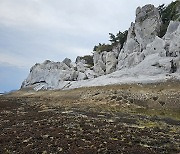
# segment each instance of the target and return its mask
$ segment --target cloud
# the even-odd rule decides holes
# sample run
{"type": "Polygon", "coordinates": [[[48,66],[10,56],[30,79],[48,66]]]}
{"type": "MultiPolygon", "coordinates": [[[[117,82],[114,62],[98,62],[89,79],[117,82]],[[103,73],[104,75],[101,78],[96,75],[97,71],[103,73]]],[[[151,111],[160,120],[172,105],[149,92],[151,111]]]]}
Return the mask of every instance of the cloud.
{"type": "Polygon", "coordinates": [[[128,22],[130,18],[133,20],[135,10],[137,6],[141,6],[150,3],[157,5],[164,3],[171,2],[170,0],[159,0],[157,3],[157,0],[134,1],[126,0],[113,0],[115,1],[109,0],[100,1],[94,0],[75,0],[77,1],[69,0],[20,0],[0,0],[0,22],[8,26],[10,25],[15,26],[30,26],[50,28],[55,27],[61,29],[69,29],[74,30],[79,27],[81,30],[100,31],[105,27],[109,27],[109,25],[113,25],[115,23],[119,23],[116,21],[120,20],[128,22]]]}
{"type": "Polygon", "coordinates": [[[157,5],[164,3],[171,2],[170,0],[146,0],[142,1],[118,0],[106,0],[102,1],[92,0],[75,0],[77,1],[69,0],[12,0],[0,0],[0,24],[9,27],[15,27],[24,30],[38,30],[47,31],[53,29],[56,31],[62,31],[66,34],[78,35],[99,34],[106,34],[111,31],[115,32],[119,30],[124,30],[128,28],[131,21],[134,21],[135,10],[137,6],[141,6],[150,3],[157,5]]]}
{"type": "Polygon", "coordinates": [[[26,69],[28,65],[29,67],[31,63],[28,64],[27,59],[21,58],[18,56],[11,54],[0,53],[0,63],[1,65],[4,64],[11,66],[15,66],[21,68],[25,67],[26,69]]]}

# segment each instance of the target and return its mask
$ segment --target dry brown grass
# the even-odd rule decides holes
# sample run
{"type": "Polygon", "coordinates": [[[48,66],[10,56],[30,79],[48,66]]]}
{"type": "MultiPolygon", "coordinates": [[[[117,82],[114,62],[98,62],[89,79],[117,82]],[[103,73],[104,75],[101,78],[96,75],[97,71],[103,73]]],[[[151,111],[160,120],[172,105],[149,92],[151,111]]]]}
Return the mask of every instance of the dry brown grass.
{"type": "Polygon", "coordinates": [[[76,153],[80,154],[89,153],[140,153],[144,154],[161,153],[179,153],[180,149],[179,145],[180,121],[179,102],[180,86],[180,82],[167,82],[156,84],[146,84],[114,85],[99,87],[82,88],[69,90],[40,91],[36,92],[29,89],[17,91],[8,95],[0,96],[0,128],[1,132],[0,137],[0,153],[76,153]]]}

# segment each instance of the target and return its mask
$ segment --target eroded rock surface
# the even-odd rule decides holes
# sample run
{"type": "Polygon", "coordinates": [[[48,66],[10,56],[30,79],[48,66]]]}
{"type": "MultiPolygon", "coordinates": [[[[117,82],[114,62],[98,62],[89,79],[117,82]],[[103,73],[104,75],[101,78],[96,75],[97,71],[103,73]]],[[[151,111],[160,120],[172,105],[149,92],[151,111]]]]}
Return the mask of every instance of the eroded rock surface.
{"type": "MultiPolygon", "coordinates": [[[[129,82],[141,82],[144,76],[151,82],[151,78],[156,78],[156,80],[165,81],[168,76],[179,79],[180,77],[180,21],[171,21],[168,27],[165,35],[161,39],[159,36],[160,29],[162,25],[161,17],[157,8],[150,4],[142,7],[138,7],[136,10],[136,14],[135,23],[131,23],[131,25],[128,31],[127,39],[123,46],[119,43],[117,46],[113,47],[112,51],[94,52],[93,56],[93,60],[94,66],[89,66],[86,62],[86,60],[78,56],[74,64],[70,59],[66,58],[61,62],[52,62],[48,60],[41,64],[37,64],[32,67],[29,75],[22,85],[22,88],[33,87],[37,90],[42,89],[53,89],[72,88],[76,88],[84,86],[93,86],[122,83],[120,82],[124,80],[125,75],[129,82]]],[[[177,12],[179,11],[177,6],[177,12]]]]}
{"type": "Polygon", "coordinates": [[[23,82],[22,87],[23,88],[29,87],[33,87],[37,90],[42,89],[60,89],[64,87],[64,85],[69,84],[68,80],[69,81],[74,81],[83,80],[94,77],[94,72],[93,72],[88,68],[86,64],[83,64],[81,61],[76,64],[71,62],[71,60],[67,58],[66,58],[62,61],[64,62],[54,62],[47,60],[44,63],[40,64],[36,64],[31,68],[30,73],[26,80],[23,82]]]}

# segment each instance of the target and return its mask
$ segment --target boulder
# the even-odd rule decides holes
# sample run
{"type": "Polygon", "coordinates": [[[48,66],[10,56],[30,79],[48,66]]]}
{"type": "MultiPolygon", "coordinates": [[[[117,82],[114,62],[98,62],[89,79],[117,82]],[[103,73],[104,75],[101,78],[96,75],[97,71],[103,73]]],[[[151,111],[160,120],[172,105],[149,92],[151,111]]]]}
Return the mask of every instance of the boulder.
{"type": "Polygon", "coordinates": [[[67,58],[65,58],[62,62],[68,66],[69,67],[73,66],[71,64],[71,59],[67,58]]]}
{"type": "Polygon", "coordinates": [[[78,75],[77,80],[80,81],[78,80],[83,80],[87,79],[87,77],[85,73],[79,72],[78,75]]]}
{"type": "Polygon", "coordinates": [[[99,59],[98,64],[102,69],[104,71],[106,71],[106,67],[105,63],[101,60],[100,61],[99,59]]]}
{"type": "Polygon", "coordinates": [[[75,63],[77,63],[81,62],[81,57],[80,56],[76,56],[78,57],[76,58],[75,63]]]}
{"type": "Polygon", "coordinates": [[[92,79],[96,77],[96,75],[94,71],[92,70],[86,70],[85,72],[85,76],[86,75],[88,79],[92,79]]]}

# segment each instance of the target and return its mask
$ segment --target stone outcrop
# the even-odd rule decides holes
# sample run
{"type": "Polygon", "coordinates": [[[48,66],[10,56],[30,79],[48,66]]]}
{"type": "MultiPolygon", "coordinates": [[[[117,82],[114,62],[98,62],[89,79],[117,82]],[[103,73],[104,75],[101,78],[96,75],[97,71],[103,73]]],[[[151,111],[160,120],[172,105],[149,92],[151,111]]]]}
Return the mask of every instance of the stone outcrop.
{"type": "Polygon", "coordinates": [[[117,61],[116,56],[114,52],[108,52],[106,55],[106,74],[108,74],[114,72],[116,69],[117,61]]]}
{"type": "Polygon", "coordinates": [[[44,63],[40,64],[36,64],[30,69],[30,73],[27,78],[22,84],[23,89],[24,88],[30,86],[39,87],[39,89],[54,89],[61,88],[64,83],[61,82],[66,81],[75,81],[89,79],[94,78],[95,74],[90,69],[86,67],[86,65],[81,62],[81,61],[76,64],[71,62],[71,60],[67,58],[66,58],[62,61],[64,62],[54,62],[47,60],[44,63]]]}
{"type": "Polygon", "coordinates": [[[150,43],[154,40],[155,36],[157,36],[160,31],[160,27],[162,23],[161,20],[159,12],[157,8],[150,4],[148,5],[143,6],[145,7],[138,7],[136,10],[136,18],[134,28],[134,34],[137,41],[140,45],[140,49],[141,51],[146,48],[146,45],[150,43]]]}
{"type": "Polygon", "coordinates": [[[117,68],[120,69],[127,67],[132,67],[136,65],[142,61],[145,57],[145,56],[142,52],[146,47],[149,43],[153,42],[155,38],[158,34],[160,30],[161,22],[161,20],[159,12],[157,8],[156,8],[152,5],[147,5],[143,7],[138,7],[136,10],[136,16],[135,23],[131,23],[131,25],[128,31],[127,41],[126,42],[123,48],[120,52],[118,59],[118,64],[117,68]]]}
{"type": "Polygon", "coordinates": [[[166,56],[168,57],[172,57],[172,60],[174,60],[174,64],[175,64],[177,68],[177,72],[180,72],[180,22],[175,21],[171,21],[168,27],[167,32],[164,37],[164,39],[166,43],[166,56]]]}
{"type": "Polygon", "coordinates": [[[106,66],[106,53],[108,52],[104,51],[106,52],[100,52],[102,53],[95,52],[93,56],[94,65],[93,69],[95,73],[99,76],[104,75],[105,74],[106,66]]]}
{"type": "Polygon", "coordinates": [[[115,71],[116,71],[116,66],[118,61],[117,60],[119,54],[119,50],[117,48],[119,47],[114,48],[111,52],[109,52],[105,51],[100,53],[96,52],[95,52],[93,57],[94,59],[94,69],[95,73],[99,76],[111,73],[115,71]]]}
{"type": "Polygon", "coordinates": [[[171,21],[168,27],[167,32],[164,37],[165,43],[166,41],[166,46],[167,56],[175,57],[180,56],[180,22],[176,21],[171,21]]]}
{"type": "Polygon", "coordinates": [[[93,60],[94,66],[92,67],[88,65],[86,60],[78,56],[74,64],[70,59],[66,58],[61,62],[52,62],[48,60],[41,64],[36,64],[30,69],[30,73],[26,80],[22,83],[22,88],[33,86],[37,89],[62,89],[65,87],[70,87],[74,82],[79,81],[83,82],[83,80],[91,80],[92,84],[96,84],[95,82],[100,80],[95,80],[94,78],[101,76],[110,74],[116,71],[123,73],[119,76],[123,76],[127,74],[133,74],[133,76],[137,76],[142,74],[145,75],[155,76],[159,74],[165,74],[180,73],[180,21],[171,21],[167,29],[166,34],[162,38],[158,37],[162,23],[160,15],[158,9],[152,5],[148,4],[143,7],[138,7],[136,11],[136,16],[135,23],[131,23],[131,25],[128,31],[127,39],[123,46],[119,44],[113,47],[112,51],[94,52],[93,56],[93,60]]]}

